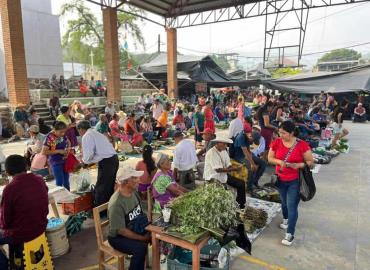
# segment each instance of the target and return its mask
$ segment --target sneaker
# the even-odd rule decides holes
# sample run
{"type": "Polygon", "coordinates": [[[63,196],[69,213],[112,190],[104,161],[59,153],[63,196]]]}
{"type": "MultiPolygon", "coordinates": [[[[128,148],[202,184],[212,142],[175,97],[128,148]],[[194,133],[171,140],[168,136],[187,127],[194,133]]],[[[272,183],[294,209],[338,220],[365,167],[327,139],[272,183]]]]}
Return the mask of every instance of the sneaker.
{"type": "Polygon", "coordinates": [[[294,236],[289,233],[287,233],[286,232],[285,237],[282,241],[282,244],[286,246],[291,246],[293,242],[294,238],[294,236]]]}
{"type": "Polygon", "coordinates": [[[286,230],[288,227],[288,219],[283,219],[283,221],[280,225],[280,228],[286,230]]]}

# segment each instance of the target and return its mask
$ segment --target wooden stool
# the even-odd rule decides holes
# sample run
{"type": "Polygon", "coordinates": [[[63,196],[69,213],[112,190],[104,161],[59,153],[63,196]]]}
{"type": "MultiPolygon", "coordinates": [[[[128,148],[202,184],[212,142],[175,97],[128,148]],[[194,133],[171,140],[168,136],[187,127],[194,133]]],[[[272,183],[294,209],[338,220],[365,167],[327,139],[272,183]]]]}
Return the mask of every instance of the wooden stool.
{"type": "Polygon", "coordinates": [[[120,252],[112,248],[109,244],[107,240],[104,240],[104,236],[103,229],[109,225],[109,219],[102,222],[100,217],[100,213],[106,211],[108,207],[108,203],[99,206],[93,209],[93,214],[97,239],[98,249],[99,270],[104,270],[105,268],[109,269],[120,270],[124,270],[124,265],[126,254],[120,252]],[[116,268],[108,263],[112,258],[116,258],[118,262],[117,263],[118,267],[116,268]],[[105,260],[105,255],[110,256],[105,260]]]}
{"type": "Polygon", "coordinates": [[[51,258],[48,243],[44,232],[43,234],[31,241],[24,243],[24,250],[23,250],[25,270],[43,270],[45,269],[52,270],[54,269],[51,258]]]}

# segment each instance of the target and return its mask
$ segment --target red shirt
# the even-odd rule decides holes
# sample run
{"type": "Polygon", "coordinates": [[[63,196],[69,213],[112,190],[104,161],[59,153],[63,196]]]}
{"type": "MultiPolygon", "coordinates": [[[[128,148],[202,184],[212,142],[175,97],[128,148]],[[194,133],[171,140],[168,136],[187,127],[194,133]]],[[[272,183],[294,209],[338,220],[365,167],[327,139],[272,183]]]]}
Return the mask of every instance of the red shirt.
{"type": "MultiPolygon", "coordinates": [[[[310,150],[310,146],[303,140],[299,140],[299,141],[290,155],[287,161],[289,163],[302,163],[304,160],[303,154],[310,150]]],[[[290,148],[285,147],[281,138],[279,138],[271,142],[270,149],[275,152],[275,158],[280,160],[284,160],[290,148]]],[[[287,182],[295,180],[299,178],[299,171],[295,169],[291,168],[283,168],[280,173],[280,166],[277,165],[275,170],[278,175],[280,180],[287,182]]]]}
{"type": "Polygon", "coordinates": [[[14,177],[12,181],[4,188],[1,201],[0,210],[0,226],[4,231],[5,236],[11,237],[14,244],[20,244],[34,239],[40,235],[46,230],[48,210],[48,189],[44,181],[40,176],[30,173],[23,173],[14,177]]]}

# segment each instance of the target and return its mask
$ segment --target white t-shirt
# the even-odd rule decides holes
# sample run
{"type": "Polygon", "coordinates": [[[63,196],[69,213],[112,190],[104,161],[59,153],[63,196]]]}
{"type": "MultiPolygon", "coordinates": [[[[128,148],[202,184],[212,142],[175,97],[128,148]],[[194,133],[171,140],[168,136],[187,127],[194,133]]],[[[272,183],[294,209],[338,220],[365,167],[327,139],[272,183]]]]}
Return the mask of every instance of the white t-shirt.
{"type": "Polygon", "coordinates": [[[157,120],[159,118],[163,111],[163,106],[160,104],[157,105],[155,104],[152,106],[153,118],[157,120]]]}
{"type": "Polygon", "coordinates": [[[176,168],[180,171],[186,171],[191,169],[194,168],[198,160],[196,153],[194,142],[188,139],[183,139],[182,141],[177,144],[175,148],[173,154],[174,152],[173,163],[175,168],[176,168]]]}
{"type": "Polygon", "coordinates": [[[236,118],[230,122],[229,128],[229,132],[228,137],[231,138],[235,137],[238,134],[242,131],[243,131],[243,123],[241,119],[240,118],[236,118]]]}
{"type": "Polygon", "coordinates": [[[207,181],[208,181],[212,179],[215,179],[222,183],[226,183],[227,181],[227,173],[225,172],[222,173],[216,172],[216,169],[226,168],[232,165],[231,164],[231,163],[229,155],[227,151],[225,150],[221,152],[218,151],[216,147],[212,147],[211,149],[207,151],[205,158],[204,176],[202,177],[207,181]]]}

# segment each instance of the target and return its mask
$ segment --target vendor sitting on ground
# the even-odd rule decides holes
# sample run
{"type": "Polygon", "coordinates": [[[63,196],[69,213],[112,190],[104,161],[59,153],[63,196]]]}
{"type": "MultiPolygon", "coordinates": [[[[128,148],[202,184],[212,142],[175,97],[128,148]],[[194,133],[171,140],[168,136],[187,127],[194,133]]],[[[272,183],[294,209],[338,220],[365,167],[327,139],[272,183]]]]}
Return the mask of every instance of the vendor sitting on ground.
{"type": "Polygon", "coordinates": [[[136,113],[131,113],[126,120],[124,124],[124,129],[126,133],[127,134],[131,136],[138,133],[138,131],[136,127],[135,114],[136,113]]]}
{"type": "Polygon", "coordinates": [[[99,120],[95,127],[96,131],[97,131],[102,134],[106,136],[110,141],[111,139],[110,129],[109,127],[108,120],[105,114],[100,114],[99,116],[99,120]]]}
{"type": "Polygon", "coordinates": [[[110,132],[111,136],[118,141],[125,140],[127,136],[127,135],[124,134],[120,128],[118,123],[119,117],[117,114],[114,114],[112,117],[112,119],[109,124],[110,132]]]}
{"type": "Polygon", "coordinates": [[[236,200],[241,208],[245,207],[246,200],[246,196],[245,183],[228,175],[229,172],[237,171],[241,170],[241,166],[237,167],[231,165],[231,161],[229,155],[227,151],[227,144],[232,144],[233,142],[231,139],[218,137],[219,138],[214,139],[215,146],[210,149],[207,153],[205,158],[204,177],[205,181],[216,181],[224,185],[228,185],[233,187],[237,189],[237,196],[236,200]]]}
{"type": "MultiPolygon", "coordinates": [[[[14,178],[3,190],[0,209],[0,245],[8,244],[12,245],[18,258],[22,256],[23,243],[33,240],[42,234],[45,230],[48,222],[47,218],[48,212],[48,189],[44,181],[41,177],[31,173],[27,173],[26,160],[21,155],[10,155],[5,162],[5,169],[8,175],[14,178]]],[[[0,269],[8,269],[8,261],[4,254],[0,251],[0,269]]]]}
{"type": "Polygon", "coordinates": [[[362,103],[358,103],[358,105],[354,110],[354,115],[353,122],[358,122],[363,123],[361,122],[366,122],[367,118],[366,111],[366,109],[364,108],[362,103]]]}
{"type": "Polygon", "coordinates": [[[174,125],[176,130],[184,131],[186,129],[185,122],[183,114],[183,112],[181,109],[177,111],[177,115],[174,117],[173,122],[172,124],[174,125]]]}
{"type": "Polygon", "coordinates": [[[151,120],[151,116],[145,116],[141,122],[140,125],[140,131],[142,132],[143,138],[148,142],[146,143],[151,144],[154,136],[153,125],[151,120]]]}
{"type": "Polygon", "coordinates": [[[153,212],[160,212],[161,209],[173,199],[187,192],[187,190],[176,183],[175,179],[171,170],[171,162],[168,155],[161,153],[159,153],[156,158],[155,163],[156,167],[159,169],[153,178],[152,183],[152,194],[155,201],[153,212]]]}
{"type": "Polygon", "coordinates": [[[148,224],[148,220],[143,211],[139,195],[137,194],[136,189],[139,182],[139,177],[143,175],[144,171],[136,171],[133,167],[123,167],[118,174],[117,180],[118,188],[109,201],[108,211],[109,221],[109,226],[108,243],[115,249],[126,254],[132,255],[130,262],[129,270],[145,270],[145,257],[147,253],[148,244],[150,240],[150,233],[146,232],[145,228],[148,224]]]}
{"type": "Polygon", "coordinates": [[[39,127],[36,125],[32,125],[29,129],[30,136],[30,140],[27,143],[27,149],[25,155],[26,161],[27,159],[27,164],[31,164],[30,163],[34,155],[41,152],[45,136],[40,133],[39,131],[39,127]]]}

